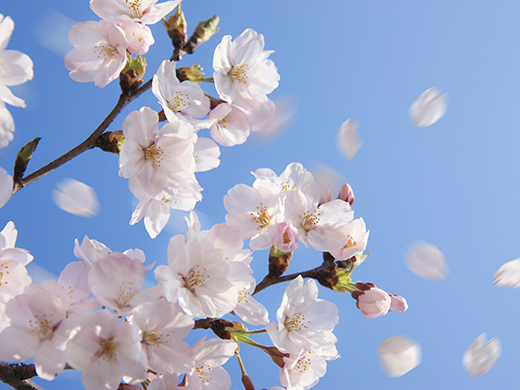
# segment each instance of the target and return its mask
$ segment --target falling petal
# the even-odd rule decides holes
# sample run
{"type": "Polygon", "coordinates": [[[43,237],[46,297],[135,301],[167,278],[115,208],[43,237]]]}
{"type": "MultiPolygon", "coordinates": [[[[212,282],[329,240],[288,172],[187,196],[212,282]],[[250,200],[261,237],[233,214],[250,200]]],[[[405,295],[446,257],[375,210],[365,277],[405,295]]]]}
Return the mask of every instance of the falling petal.
{"type": "Polygon", "coordinates": [[[447,95],[442,93],[437,89],[432,87],[423,92],[410,107],[409,111],[409,115],[413,125],[417,127],[426,127],[435,123],[445,114],[447,106],[447,95]]]}
{"type": "Polygon", "coordinates": [[[70,178],[69,179],[65,179],[56,185],[58,189],[53,191],[53,199],[58,207],[69,213],[84,217],[92,217],[98,214],[100,208],[96,193],[92,187],[70,178]]]}
{"type": "Polygon", "coordinates": [[[467,374],[470,377],[483,375],[491,369],[501,354],[501,345],[498,339],[493,338],[488,342],[486,344],[486,336],[484,332],[471,344],[464,354],[463,359],[463,364],[467,374]]]}
{"type": "Polygon", "coordinates": [[[518,288],[520,287],[520,259],[516,259],[511,261],[507,262],[501,266],[495,274],[493,283],[499,287],[518,288]]]}
{"type": "Polygon", "coordinates": [[[72,25],[76,22],[62,13],[54,9],[48,9],[38,18],[34,28],[34,35],[39,44],[59,56],[64,57],[66,53],[72,49],[72,46],[68,40],[68,35],[71,30],[72,25]]]}
{"type": "Polygon", "coordinates": [[[422,241],[417,241],[407,248],[410,253],[405,253],[405,263],[411,272],[422,278],[434,281],[441,281],[446,279],[449,271],[444,255],[436,246],[422,241]]]}
{"type": "Polygon", "coordinates": [[[358,121],[353,121],[349,119],[342,124],[337,136],[337,143],[339,149],[345,157],[349,160],[354,157],[357,153],[362,144],[362,140],[360,138],[358,134],[358,121]]]}
{"type": "Polygon", "coordinates": [[[399,377],[405,374],[417,366],[421,360],[421,348],[416,342],[404,336],[395,336],[387,339],[378,347],[376,351],[384,370],[389,377],[399,377]]]}

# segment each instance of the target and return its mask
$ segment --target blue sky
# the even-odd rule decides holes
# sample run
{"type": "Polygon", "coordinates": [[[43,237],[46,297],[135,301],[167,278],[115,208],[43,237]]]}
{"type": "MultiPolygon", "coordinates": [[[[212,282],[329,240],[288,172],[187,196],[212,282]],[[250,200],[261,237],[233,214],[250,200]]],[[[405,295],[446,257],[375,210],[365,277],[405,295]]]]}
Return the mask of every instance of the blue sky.
{"type": "MultiPolygon", "coordinates": [[[[354,188],[356,217],[363,217],[371,233],[367,249],[372,255],[353,275],[354,280],[370,281],[390,292],[405,296],[410,307],[407,312],[370,320],[364,319],[350,296],[320,289],[320,297],[337,303],[341,321],[335,330],[341,359],[329,363],[327,373],[315,389],[344,388],[415,389],[508,387],[519,380],[520,339],[517,332],[520,315],[518,291],[492,286],[493,275],[502,263],[520,257],[519,239],[520,93],[520,3],[513,1],[494,2],[471,0],[425,2],[409,1],[272,1],[253,2],[185,0],[182,6],[191,27],[216,13],[221,16],[220,33],[182,61],[182,67],[199,63],[211,74],[212,52],[224,34],[236,36],[249,27],[263,34],[281,77],[280,86],[270,97],[298,108],[290,128],[269,143],[257,141],[222,150],[220,168],[198,175],[205,199],[197,207],[205,229],[224,220],[223,196],[236,183],[252,184],[251,171],[265,166],[280,174],[288,163],[298,161],[310,170],[325,164],[340,173],[354,188]],[[381,369],[374,351],[381,342],[393,335],[407,335],[422,345],[423,361],[417,368],[397,379],[388,378],[381,369]],[[451,271],[448,280],[438,284],[417,278],[402,263],[406,246],[416,240],[430,241],[445,253],[451,271]],[[471,342],[483,332],[502,341],[503,353],[493,369],[481,378],[467,378],[462,366],[462,355],[471,342]],[[425,90],[433,85],[449,95],[446,115],[433,126],[423,129],[413,128],[408,118],[408,106],[425,90]],[[336,148],[336,134],[342,122],[349,118],[358,119],[363,146],[352,160],[346,161],[336,148]]],[[[57,275],[73,257],[74,238],[91,237],[118,251],[137,247],[144,250],[149,260],[165,264],[168,239],[185,228],[182,216],[177,216],[155,240],[150,239],[142,224],[128,226],[135,202],[124,179],[118,177],[117,156],[93,149],[19,192],[0,210],[1,224],[13,219],[19,231],[18,246],[32,251],[36,264],[57,275]],[[56,208],[50,195],[56,183],[69,176],[95,187],[101,203],[101,214],[91,219],[80,218],[56,208]]],[[[40,44],[55,33],[65,52],[70,23],[96,19],[86,0],[34,2],[4,2],[0,12],[13,18],[16,26],[8,48],[25,52],[34,60],[34,80],[12,90],[27,101],[27,109],[11,108],[16,123],[15,140],[0,152],[0,165],[10,172],[17,150],[34,137],[43,137],[27,171],[37,169],[85,139],[116,103],[119,91],[116,81],[102,89],[70,80],[62,57],[40,44]]],[[[244,361],[257,389],[278,385],[277,370],[267,357],[243,347],[244,361]]],[[[147,56],[149,77],[172,51],[159,23],[152,27],[156,41],[147,56]]],[[[319,265],[320,253],[299,250],[290,264],[293,272],[319,265]]],[[[273,320],[286,285],[280,285],[258,294],[258,299],[268,306],[273,320]]],[[[150,91],[126,108],[109,130],[119,129],[126,114],[144,105],[160,110],[150,91]]],[[[75,373],[68,373],[52,382],[42,382],[45,389],[65,389],[78,384],[75,373]]],[[[258,280],[266,271],[267,253],[257,251],[253,265],[258,280]]],[[[235,360],[226,365],[234,378],[233,390],[241,388],[235,360]]]]}

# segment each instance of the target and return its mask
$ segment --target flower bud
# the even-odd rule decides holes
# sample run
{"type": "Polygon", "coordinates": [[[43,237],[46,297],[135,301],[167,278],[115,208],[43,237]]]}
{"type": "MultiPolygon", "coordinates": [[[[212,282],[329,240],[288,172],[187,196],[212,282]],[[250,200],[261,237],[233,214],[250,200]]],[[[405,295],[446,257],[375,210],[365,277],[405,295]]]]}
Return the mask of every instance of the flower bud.
{"type": "Polygon", "coordinates": [[[118,130],[116,131],[103,133],[96,141],[96,147],[98,147],[102,150],[108,152],[119,154],[121,146],[125,140],[122,130],[118,130]]]}
{"type": "Polygon", "coordinates": [[[273,242],[274,246],[278,248],[283,253],[293,252],[297,249],[299,240],[299,234],[296,228],[289,222],[282,222],[277,225],[278,231],[274,237],[273,242]]]}
{"type": "MultiPolygon", "coordinates": [[[[363,291],[357,290],[352,292],[353,298],[357,300],[357,306],[361,311],[363,316],[369,319],[381,316],[386,315],[390,308],[391,302],[391,298],[388,293],[376,287],[372,287],[367,290],[363,289],[363,291]]],[[[363,284],[363,287],[367,287],[368,284],[363,284]]]]}
{"type": "Polygon", "coordinates": [[[319,283],[325,287],[329,288],[338,292],[347,293],[356,290],[356,286],[352,282],[350,275],[350,271],[340,267],[339,267],[320,275],[319,275],[317,279],[319,283]]]}
{"type": "Polygon", "coordinates": [[[344,183],[339,192],[338,199],[339,199],[343,200],[351,205],[351,207],[354,202],[355,198],[353,191],[351,187],[348,183],[344,183]]]}
{"type": "Polygon", "coordinates": [[[222,339],[233,339],[233,332],[240,331],[248,331],[247,327],[243,324],[239,322],[235,321],[231,321],[222,319],[218,319],[211,324],[211,328],[216,335],[222,339]]]}
{"type": "Polygon", "coordinates": [[[137,58],[127,55],[127,63],[125,67],[121,72],[120,77],[120,84],[122,92],[126,94],[132,93],[134,91],[140,86],[143,81],[143,77],[145,73],[146,67],[146,62],[145,58],[138,55],[137,58]]]}
{"type": "Polygon", "coordinates": [[[205,21],[199,22],[188,42],[183,49],[189,54],[193,53],[196,47],[201,44],[207,41],[219,30],[218,25],[220,19],[218,15],[215,15],[209,19],[205,21]]]}
{"type": "Polygon", "coordinates": [[[175,49],[182,49],[186,43],[187,29],[187,23],[183,12],[179,4],[175,13],[168,18],[168,20],[162,19],[165,27],[175,49]]]}
{"type": "Polygon", "coordinates": [[[199,65],[194,65],[190,67],[177,68],[176,72],[177,78],[181,81],[188,80],[193,82],[199,84],[202,79],[204,76],[204,72],[202,72],[203,68],[199,65]]]}
{"type": "Polygon", "coordinates": [[[398,295],[393,294],[389,294],[391,298],[391,303],[389,311],[401,313],[407,310],[408,306],[407,302],[405,298],[398,295]]]}

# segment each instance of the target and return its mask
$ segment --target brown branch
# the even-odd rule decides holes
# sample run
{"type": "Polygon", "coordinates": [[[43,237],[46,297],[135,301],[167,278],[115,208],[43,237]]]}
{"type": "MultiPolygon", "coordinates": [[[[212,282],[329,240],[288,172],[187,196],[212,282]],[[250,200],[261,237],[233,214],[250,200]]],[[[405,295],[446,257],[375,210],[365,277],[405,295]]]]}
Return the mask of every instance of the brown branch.
{"type": "Polygon", "coordinates": [[[292,274],[284,276],[272,276],[268,275],[256,286],[255,290],[252,295],[254,295],[266,288],[272,285],[295,279],[299,276],[301,276],[304,278],[312,278],[317,280],[321,280],[323,276],[327,273],[331,271],[336,268],[335,263],[330,261],[326,258],[324,253],[324,261],[322,265],[311,270],[306,271],[292,274]]]}
{"type": "Polygon", "coordinates": [[[13,388],[17,390],[43,390],[42,388],[35,384],[28,379],[37,376],[36,370],[34,364],[27,365],[25,364],[8,364],[0,361],[0,380],[13,388]]]}

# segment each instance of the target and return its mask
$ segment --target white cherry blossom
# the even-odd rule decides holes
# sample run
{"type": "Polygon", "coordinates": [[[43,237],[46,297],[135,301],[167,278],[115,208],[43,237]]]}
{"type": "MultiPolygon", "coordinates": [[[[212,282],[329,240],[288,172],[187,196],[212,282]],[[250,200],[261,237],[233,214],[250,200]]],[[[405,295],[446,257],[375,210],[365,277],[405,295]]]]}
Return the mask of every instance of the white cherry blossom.
{"type": "Polygon", "coordinates": [[[129,45],[123,29],[112,22],[102,20],[101,22],[92,21],[80,22],[73,25],[69,37],[69,41],[75,47],[64,58],[65,67],[71,72],[69,74],[72,79],[79,82],[94,82],[96,86],[101,87],[105,86],[115,79],[119,77],[121,70],[125,67],[127,59],[127,52],[126,50],[129,45]]]}
{"type": "Polygon", "coordinates": [[[157,4],[157,0],[91,0],[90,3],[91,10],[101,18],[107,20],[134,19],[144,24],[154,24],[163,18],[172,11],[182,0],[177,0],[167,1],[157,4]]]}
{"type": "Polygon", "coordinates": [[[248,138],[250,131],[250,126],[246,112],[236,106],[224,102],[216,106],[208,115],[208,119],[217,119],[210,128],[211,137],[218,143],[224,146],[232,146],[244,143],[248,138]]]}
{"type": "Polygon", "coordinates": [[[191,390],[201,390],[205,389],[212,390],[228,390],[231,386],[231,378],[225,369],[221,366],[227,362],[234,354],[238,344],[232,340],[212,339],[206,341],[205,336],[192,347],[194,355],[195,367],[186,377],[187,387],[191,390]]]}
{"type": "Polygon", "coordinates": [[[335,304],[317,298],[318,294],[318,288],[315,281],[311,279],[304,284],[302,276],[299,276],[291,282],[284,293],[281,305],[277,312],[277,322],[268,324],[266,329],[273,343],[282,351],[293,351],[303,347],[312,348],[329,344],[332,331],[339,320],[338,314],[338,310],[335,304]]]}
{"type": "Polygon", "coordinates": [[[413,369],[421,362],[421,348],[416,342],[405,336],[394,336],[385,340],[376,350],[377,355],[386,374],[391,377],[400,377],[413,369]]]}
{"type": "Polygon", "coordinates": [[[152,87],[152,91],[159,101],[164,110],[167,119],[171,122],[179,120],[185,120],[194,125],[198,122],[194,118],[200,118],[208,114],[210,106],[209,99],[204,93],[200,86],[188,80],[180,82],[176,75],[176,62],[165,60],[161,64],[156,74],[153,78],[152,87]]]}
{"type": "Polygon", "coordinates": [[[198,137],[197,141],[194,147],[194,156],[196,164],[196,172],[202,172],[212,170],[220,165],[220,150],[217,144],[212,140],[208,138],[202,137],[198,137]]]}
{"type": "Polygon", "coordinates": [[[251,29],[247,29],[232,42],[230,35],[224,36],[214,53],[213,64],[215,85],[220,97],[228,103],[233,104],[239,107],[253,110],[268,100],[266,95],[272,92],[277,86],[280,77],[274,64],[268,57],[273,52],[264,50],[264,37],[251,29]]]}
{"type": "Polygon", "coordinates": [[[369,233],[366,229],[365,221],[361,218],[353,220],[344,227],[344,230],[347,236],[348,241],[339,249],[330,252],[333,257],[338,260],[345,260],[362,253],[366,249],[369,233]]]}

